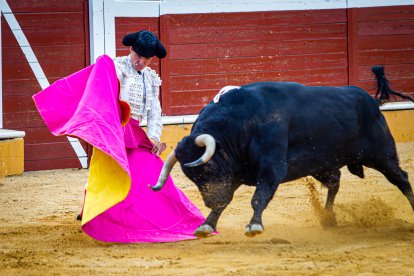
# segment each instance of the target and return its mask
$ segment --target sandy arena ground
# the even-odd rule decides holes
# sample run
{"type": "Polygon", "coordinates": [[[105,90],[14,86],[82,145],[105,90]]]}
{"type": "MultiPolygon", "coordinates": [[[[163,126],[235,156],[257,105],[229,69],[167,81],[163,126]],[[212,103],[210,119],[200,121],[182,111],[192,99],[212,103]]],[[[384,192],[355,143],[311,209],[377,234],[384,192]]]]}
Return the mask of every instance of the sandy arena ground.
{"type": "MultiPolygon", "coordinates": [[[[342,183],[335,205],[338,221],[338,228],[324,230],[319,223],[320,206],[325,200],[326,190],[310,178],[283,184],[264,213],[265,232],[260,236],[249,238],[244,236],[244,228],[253,213],[250,204],[253,188],[243,187],[237,191],[234,200],[221,217],[218,225],[219,235],[203,239],[175,243],[153,244],[111,244],[95,241],[81,231],[79,221],[74,220],[82,202],[83,187],[88,175],[88,170],[68,170],[28,172],[20,176],[8,177],[0,181],[0,275],[95,275],[99,274],[146,275],[349,275],[414,275],[414,214],[405,197],[378,172],[366,169],[366,178],[362,180],[343,169],[342,183]]],[[[173,172],[174,181],[204,213],[209,214],[196,188],[181,172],[177,165],[173,172]]],[[[402,167],[410,174],[410,181],[414,185],[414,143],[402,143],[398,146],[402,167]]]]}

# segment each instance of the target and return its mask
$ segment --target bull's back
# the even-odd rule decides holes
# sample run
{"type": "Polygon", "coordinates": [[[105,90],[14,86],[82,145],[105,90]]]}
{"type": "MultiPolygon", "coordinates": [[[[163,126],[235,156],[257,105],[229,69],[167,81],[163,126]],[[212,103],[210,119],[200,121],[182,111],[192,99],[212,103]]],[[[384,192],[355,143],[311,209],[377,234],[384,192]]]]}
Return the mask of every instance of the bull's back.
{"type": "Polygon", "coordinates": [[[218,103],[211,103],[202,110],[193,128],[198,128],[198,121],[204,122],[199,126],[207,130],[215,129],[219,136],[223,129],[232,129],[240,133],[248,132],[252,134],[256,132],[266,132],[266,129],[285,131],[290,145],[305,144],[313,145],[317,143],[323,144],[332,140],[343,143],[358,139],[372,125],[378,122],[379,118],[382,116],[374,99],[362,89],[350,86],[340,87],[317,87],[305,86],[297,83],[281,82],[260,82],[246,85],[222,95],[218,103]]]}
{"type": "MultiPolygon", "coordinates": [[[[267,124],[267,128],[280,128],[280,132],[285,132],[285,137],[288,142],[287,157],[289,166],[288,171],[288,180],[293,179],[323,171],[329,168],[339,168],[361,158],[361,151],[370,151],[368,147],[373,139],[388,140],[387,134],[382,138],[378,136],[378,129],[387,128],[385,121],[374,99],[363,90],[357,87],[309,87],[293,83],[265,83],[257,86],[251,85],[247,90],[254,94],[253,88],[257,89],[255,93],[262,93],[261,99],[262,105],[266,107],[266,117],[280,118],[271,125],[267,124]]],[[[275,134],[273,130],[271,135],[275,134]]]]}
{"type": "MultiPolygon", "coordinates": [[[[246,103],[251,103],[255,110],[253,116],[262,115],[264,120],[268,119],[271,115],[277,115],[289,124],[290,132],[294,135],[297,131],[301,136],[305,133],[313,133],[315,134],[329,130],[333,125],[335,130],[343,130],[351,133],[357,130],[354,126],[364,127],[368,126],[377,120],[381,115],[378,106],[373,98],[367,92],[356,86],[330,87],[306,86],[297,83],[279,82],[265,82],[242,86],[239,93],[241,95],[246,94],[246,103]]],[[[281,124],[280,120],[275,124],[281,124]]]]}

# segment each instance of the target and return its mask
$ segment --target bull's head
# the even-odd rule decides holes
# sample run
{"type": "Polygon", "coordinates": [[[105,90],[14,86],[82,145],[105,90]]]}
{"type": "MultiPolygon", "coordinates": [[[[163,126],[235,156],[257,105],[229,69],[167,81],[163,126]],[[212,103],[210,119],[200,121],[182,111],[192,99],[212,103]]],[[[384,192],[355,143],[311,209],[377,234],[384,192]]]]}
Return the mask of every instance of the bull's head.
{"type": "MultiPolygon", "coordinates": [[[[205,147],[205,151],[203,155],[198,159],[192,162],[184,164],[184,166],[189,167],[194,167],[199,166],[208,162],[213,156],[216,149],[216,144],[215,140],[211,135],[207,134],[203,134],[196,137],[194,141],[197,146],[201,147],[205,147]]],[[[167,158],[164,164],[159,177],[157,184],[154,186],[148,185],[152,190],[157,191],[161,190],[165,184],[168,177],[174,165],[177,161],[176,155],[174,150],[167,158]]]]}

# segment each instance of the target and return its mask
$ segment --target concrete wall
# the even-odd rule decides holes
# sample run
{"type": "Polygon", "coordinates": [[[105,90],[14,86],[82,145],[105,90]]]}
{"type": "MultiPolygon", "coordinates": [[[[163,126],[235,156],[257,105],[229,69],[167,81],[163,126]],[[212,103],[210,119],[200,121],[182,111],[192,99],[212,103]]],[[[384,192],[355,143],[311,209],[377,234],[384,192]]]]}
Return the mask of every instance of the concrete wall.
{"type": "Polygon", "coordinates": [[[383,111],[391,131],[397,143],[400,142],[414,142],[414,110],[401,110],[399,111],[383,111]]]}
{"type": "Polygon", "coordinates": [[[0,140],[0,177],[2,177],[11,175],[22,174],[24,169],[24,142],[23,138],[15,138],[13,139],[0,140]]]}

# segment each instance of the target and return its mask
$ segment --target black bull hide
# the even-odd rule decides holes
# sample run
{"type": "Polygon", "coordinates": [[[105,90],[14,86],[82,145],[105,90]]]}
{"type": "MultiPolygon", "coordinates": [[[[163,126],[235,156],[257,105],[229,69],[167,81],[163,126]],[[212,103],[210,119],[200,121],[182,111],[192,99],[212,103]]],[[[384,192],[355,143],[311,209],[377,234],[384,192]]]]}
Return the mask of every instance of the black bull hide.
{"type": "MultiPolygon", "coordinates": [[[[194,233],[198,236],[206,236],[215,231],[218,219],[222,212],[231,201],[234,193],[241,184],[257,186],[251,202],[254,214],[245,230],[245,235],[252,236],[263,232],[262,213],[274,195],[279,184],[307,176],[312,176],[328,188],[328,193],[325,208],[329,214],[323,222],[325,226],[337,225],[333,209],[333,203],[339,188],[340,169],[346,165],[350,172],[363,178],[363,166],[372,168],[380,172],[404,194],[414,209],[414,195],[406,172],[400,168],[394,140],[375,99],[362,89],[354,86],[334,87],[311,87],[289,82],[258,82],[231,89],[209,104],[201,111],[193,127],[189,136],[184,137],[166,161],[158,183],[154,190],[160,189],[175,162],[179,160],[183,173],[197,185],[207,207],[212,209],[206,220],[194,233]],[[196,140],[201,136],[207,136],[209,142],[201,141],[196,140]],[[202,156],[205,151],[210,153],[193,163],[189,163],[202,156]]],[[[382,72],[374,68],[377,77],[381,102],[395,92],[389,88],[382,72]]]]}

